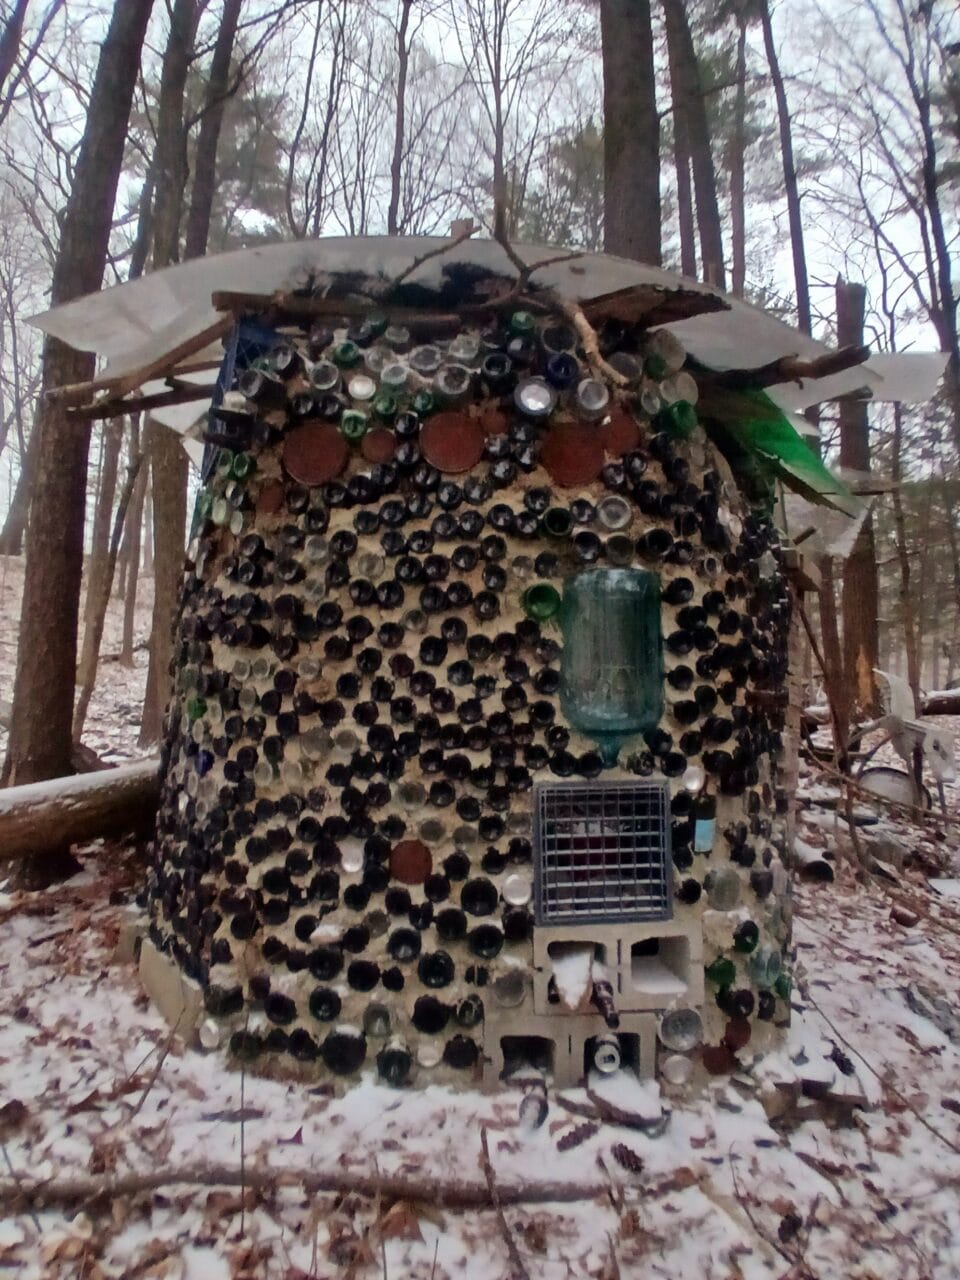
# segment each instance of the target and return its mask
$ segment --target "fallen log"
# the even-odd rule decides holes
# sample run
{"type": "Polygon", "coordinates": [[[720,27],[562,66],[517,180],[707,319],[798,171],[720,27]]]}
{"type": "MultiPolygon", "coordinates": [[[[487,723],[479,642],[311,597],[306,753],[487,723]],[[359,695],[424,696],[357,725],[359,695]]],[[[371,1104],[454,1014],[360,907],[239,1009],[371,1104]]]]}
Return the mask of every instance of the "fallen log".
{"type": "Polygon", "coordinates": [[[922,699],[922,706],[921,715],[960,715],[960,688],[931,692],[922,699]]]}
{"type": "MultiPolygon", "coordinates": [[[[115,1176],[78,1175],[59,1179],[37,1179],[15,1170],[13,1179],[0,1180],[0,1205],[65,1206],[101,1201],[110,1204],[121,1198],[157,1192],[174,1186],[208,1188],[231,1186],[272,1193],[279,1187],[301,1188],[309,1194],[329,1193],[375,1195],[388,1199],[422,1200],[450,1209],[494,1208],[494,1198],[488,1185],[475,1181],[452,1181],[440,1184],[436,1179],[423,1175],[360,1170],[296,1168],[271,1169],[218,1165],[196,1165],[115,1176]]],[[[610,1195],[610,1180],[588,1182],[534,1181],[527,1180],[497,1183],[495,1193],[501,1205],[582,1202],[610,1195]]]]}
{"type": "Polygon", "coordinates": [[[159,799],[159,758],[154,757],[135,763],[59,779],[0,789],[0,862],[10,861],[63,846],[144,829],[152,823],[159,799]]]}

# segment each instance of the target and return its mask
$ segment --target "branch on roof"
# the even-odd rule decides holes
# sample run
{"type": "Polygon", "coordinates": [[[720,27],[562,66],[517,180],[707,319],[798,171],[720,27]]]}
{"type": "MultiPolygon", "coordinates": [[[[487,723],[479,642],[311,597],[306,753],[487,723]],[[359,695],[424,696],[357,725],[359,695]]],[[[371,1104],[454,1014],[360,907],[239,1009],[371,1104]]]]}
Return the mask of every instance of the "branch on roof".
{"type": "Polygon", "coordinates": [[[714,386],[734,390],[755,390],[789,382],[801,382],[805,379],[819,379],[839,373],[864,363],[870,356],[870,347],[854,345],[845,347],[808,360],[795,356],[785,356],[764,365],[750,369],[733,369],[708,373],[702,376],[714,386]]]}

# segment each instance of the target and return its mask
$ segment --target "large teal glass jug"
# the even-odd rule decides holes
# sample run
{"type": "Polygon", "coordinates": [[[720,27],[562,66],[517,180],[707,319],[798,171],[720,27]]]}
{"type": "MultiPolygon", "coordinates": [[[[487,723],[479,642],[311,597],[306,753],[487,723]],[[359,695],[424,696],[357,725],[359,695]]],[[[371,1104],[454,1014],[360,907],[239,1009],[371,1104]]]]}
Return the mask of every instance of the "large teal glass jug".
{"type": "Polygon", "coordinates": [[[657,726],[663,708],[659,578],[643,570],[605,568],[584,571],[566,582],[559,617],[564,641],[561,668],[561,707],[568,722],[579,731],[595,739],[606,763],[612,765],[624,740],[657,726]]]}

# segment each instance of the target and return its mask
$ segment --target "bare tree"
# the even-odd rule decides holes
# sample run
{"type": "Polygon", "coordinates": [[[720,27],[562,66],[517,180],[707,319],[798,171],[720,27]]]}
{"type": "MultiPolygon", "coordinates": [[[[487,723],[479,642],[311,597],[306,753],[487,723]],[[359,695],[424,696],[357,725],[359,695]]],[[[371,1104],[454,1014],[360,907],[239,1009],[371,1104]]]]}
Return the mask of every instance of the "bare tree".
{"type": "MultiPolygon", "coordinates": [[[[188,461],[177,436],[157,422],[148,419],[144,441],[151,468],[154,518],[154,595],[149,664],[140,735],[141,746],[157,741],[169,693],[173,619],[181,576],[186,513],[188,461]]],[[[187,155],[184,100],[187,77],[193,56],[200,12],[199,0],[174,0],[170,13],[170,27],[162,66],[153,170],[157,181],[154,210],[152,264],[154,271],[180,260],[180,231],[187,175],[187,155]]]]}
{"type": "MultiPolygon", "coordinates": [[[[472,104],[492,168],[486,194],[492,197],[492,231],[500,240],[516,234],[531,169],[541,141],[551,133],[551,116],[558,90],[577,53],[576,13],[549,0],[537,0],[532,6],[525,0],[450,0],[453,33],[473,91],[472,104]]],[[[489,208],[475,211],[484,218],[489,208]]]]}
{"type": "Polygon", "coordinates": [[[657,110],[650,0],[601,0],[600,11],[603,65],[604,109],[604,243],[607,252],[661,265],[660,126],[657,110]]]}
{"type": "MultiPolygon", "coordinates": [[[[10,782],[30,781],[61,775],[71,770],[72,723],[89,426],[67,420],[62,407],[45,400],[35,423],[39,459],[28,529],[21,630],[5,777],[10,782]]],[[[102,279],[130,109],[152,0],[123,0],[116,4],[102,46],[68,204],[65,210],[51,294],[55,305],[99,288],[102,279]]],[[[43,388],[86,379],[93,373],[94,358],[49,337],[44,345],[43,388]]],[[[44,858],[42,875],[56,875],[73,867],[68,849],[58,858],[44,858]]],[[[25,869],[25,879],[42,872],[32,860],[25,869]]]]}
{"type": "Polygon", "coordinates": [[[758,10],[763,34],[764,46],[774,92],[777,108],[785,196],[787,206],[797,305],[798,325],[803,333],[812,334],[812,317],[799,187],[794,151],[791,121],[785,86],[773,33],[768,0],[758,0],[758,10]]]}
{"type": "Polygon", "coordinates": [[[676,129],[684,139],[693,175],[703,277],[709,283],[725,289],[724,255],[716,177],[703,83],[684,0],[662,0],[665,20],[676,129]]]}

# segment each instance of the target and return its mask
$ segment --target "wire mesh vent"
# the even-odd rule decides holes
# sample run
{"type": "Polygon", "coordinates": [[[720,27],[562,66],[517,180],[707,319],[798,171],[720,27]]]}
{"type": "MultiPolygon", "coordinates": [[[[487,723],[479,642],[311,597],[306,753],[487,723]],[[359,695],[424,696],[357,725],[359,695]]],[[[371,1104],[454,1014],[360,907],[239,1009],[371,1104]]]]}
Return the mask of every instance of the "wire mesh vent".
{"type": "Polygon", "coordinates": [[[669,792],[666,782],[623,782],[593,784],[537,784],[534,790],[535,907],[537,924],[667,919],[672,915],[669,792]]]}

